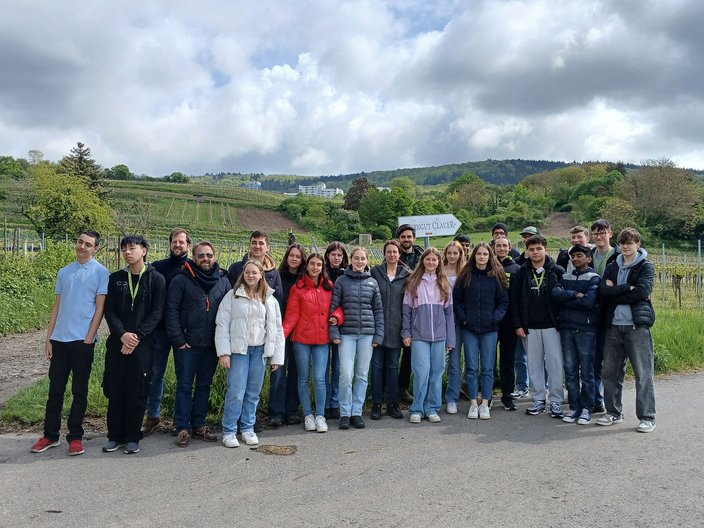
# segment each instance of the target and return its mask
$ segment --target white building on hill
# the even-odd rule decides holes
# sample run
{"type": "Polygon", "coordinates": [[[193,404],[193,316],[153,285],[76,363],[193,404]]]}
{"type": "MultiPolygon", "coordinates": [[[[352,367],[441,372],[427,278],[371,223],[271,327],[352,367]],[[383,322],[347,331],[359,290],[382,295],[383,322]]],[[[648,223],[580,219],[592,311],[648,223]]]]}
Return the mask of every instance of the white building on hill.
{"type": "Polygon", "coordinates": [[[314,185],[298,185],[298,194],[302,194],[308,196],[318,196],[328,198],[333,198],[339,194],[344,194],[342,190],[338,188],[331,189],[327,189],[325,183],[321,182],[314,185]]]}

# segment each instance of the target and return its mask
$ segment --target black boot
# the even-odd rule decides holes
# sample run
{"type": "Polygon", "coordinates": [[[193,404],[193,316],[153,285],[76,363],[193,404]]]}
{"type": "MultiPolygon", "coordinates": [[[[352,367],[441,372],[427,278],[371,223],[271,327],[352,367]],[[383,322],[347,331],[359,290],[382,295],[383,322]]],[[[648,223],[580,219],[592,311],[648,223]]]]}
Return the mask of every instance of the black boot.
{"type": "Polygon", "coordinates": [[[380,420],[382,416],[381,413],[381,404],[379,403],[373,403],[370,418],[373,420],[380,420]]]}
{"type": "Polygon", "coordinates": [[[390,403],[392,404],[387,404],[386,413],[387,415],[393,417],[391,418],[399,419],[403,418],[403,415],[397,403],[390,403]]]}

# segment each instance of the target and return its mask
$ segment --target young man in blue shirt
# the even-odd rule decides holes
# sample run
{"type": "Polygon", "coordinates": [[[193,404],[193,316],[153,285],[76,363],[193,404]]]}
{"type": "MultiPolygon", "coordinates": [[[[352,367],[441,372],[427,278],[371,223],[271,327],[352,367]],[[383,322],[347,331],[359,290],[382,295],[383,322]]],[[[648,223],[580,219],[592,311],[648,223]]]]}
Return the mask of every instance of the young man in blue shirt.
{"type": "Polygon", "coordinates": [[[31,452],[41,453],[60,444],[61,416],[65,390],[69,377],[72,373],[72,391],[73,399],[68,419],[69,456],[84,454],[82,422],[87,408],[88,385],[94,356],[94,349],[98,328],[102,319],[108,284],[109,271],[93,258],[100,244],[100,236],[96,231],[86,230],[81,233],[75,245],[76,260],[59,271],[55,290],[56,294],[47,332],[46,357],[50,363],[49,374],[49,392],[46,407],[43,437],[32,446],[31,452]]]}

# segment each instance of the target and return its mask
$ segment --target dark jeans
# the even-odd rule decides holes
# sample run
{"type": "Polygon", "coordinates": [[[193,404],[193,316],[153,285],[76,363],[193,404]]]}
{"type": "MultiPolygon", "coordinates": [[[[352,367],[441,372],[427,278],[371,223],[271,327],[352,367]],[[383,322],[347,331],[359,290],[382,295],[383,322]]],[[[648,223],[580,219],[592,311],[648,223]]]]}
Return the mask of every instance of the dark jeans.
{"type": "Polygon", "coordinates": [[[594,364],[594,401],[595,405],[603,406],[604,402],[602,380],[601,374],[604,357],[604,351],[606,336],[606,328],[598,327],[596,334],[595,361],[594,364]]]}
{"type": "Polygon", "coordinates": [[[198,428],[204,426],[207,415],[212,380],[217,366],[218,360],[214,347],[194,347],[183,349],[174,349],[175,368],[177,381],[174,415],[174,421],[177,430],[198,428]]]}
{"type": "Polygon", "coordinates": [[[512,325],[500,325],[498,330],[499,352],[499,363],[500,377],[502,396],[508,397],[515,389],[515,372],[514,368],[515,354],[517,343],[517,336],[512,325]]]}
{"type": "Polygon", "coordinates": [[[400,348],[391,348],[380,346],[373,349],[371,364],[372,378],[372,399],[373,403],[381,403],[385,401],[389,404],[393,404],[397,403],[398,389],[397,383],[400,352],[400,348]],[[386,380],[386,386],[383,385],[384,376],[386,380]],[[384,395],[384,388],[386,392],[384,395]]]}
{"type": "Polygon", "coordinates": [[[140,430],[146,406],[148,387],[148,377],[142,365],[149,363],[146,361],[140,362],[139,354],[148,354],[150,350],[140,350],[139,346],[132,354],[126,355],[121,353],[119,348],[109,347],[106,351],[105,363],[104,392],[108,400],[107,417],[108,439],[120,443],[137,442],[143,437],[140,430]]]}
{"type": "Polygon", "coordinates": [[[340,407],[339,400],[339,385],[340,367],[338,345],[332,343],[330,346],[329,362],[327,366],[325,375],[326,383],[326,401],[325,408],[333,408],[337,409],[340,407]]]}
{"type": "Polygon", "coordinates": [[[94,354],[94,344],[86,344],[82,341],[62,342],[51,340],[52,348],[52,357],[49,370],[49,390],[45,413],[44,436],[54,442],[60,438],[61,417],[65,391],[69,375],[72,374],[72,391],[73,399],[67,422],[69,432],[66,437],[69,442],[76,439],[82,439],[84,432],[82,425],[87,406],[88,387],[94,354]]]}
{"type": "Polygon", "coordinates": [[[292,349],[291,341],[287,339],[285,349],[285,362],[283,366],[270,373],[269,406],[269,418],[276,417],[283,419],[285,417],[298,416],[299,400],[297,384],[298,380],[297,364],[292,349]]]}
{"type": "Polygon", "coordinates": [[[411,347],[405,347],[404,345],[400,363],[400,367],[398,377],[398,387],[399,391],[406,391],[410,386],[410,379],[412,370],[411,365],[411,347]]]}
{"type": "Polygon", "coordinates": [[[596,333],[573,329],[560,329],[560,337],[563,355],[563,364],[565,376],[565,383],[568,393],[568,399],[570,410],[580,412],[585,408],[592,412],[594,407],[594,361],[596,342],[596,333]],[[580,393],[580,380],[581,382],[581,396],[580,393]]]}
{"type": "Polygon", "coordinates": [[[654,351],[652,337],[649,327],[617,326],[612,326],[607,329],[602,374],[606,411],[615,416],[619,416],[623,413],[622,398],[622,390],[627,361],[629,360],[634,371],[636,387],[636,414],[639,420],[655,420],[654,361],[654,351]]]}
{"type": "Polygon", "coordinates": [[[151,378],[146,407],[146,416],[154,418],[159,418],[161,413],[161,408],[164,386],[164,377],[168,362],[169,354],[171,350],[171,344],[167,336],[165,329],[156,329],[153,334],[154,344],[152,354],[152,359],[151,378]]]}

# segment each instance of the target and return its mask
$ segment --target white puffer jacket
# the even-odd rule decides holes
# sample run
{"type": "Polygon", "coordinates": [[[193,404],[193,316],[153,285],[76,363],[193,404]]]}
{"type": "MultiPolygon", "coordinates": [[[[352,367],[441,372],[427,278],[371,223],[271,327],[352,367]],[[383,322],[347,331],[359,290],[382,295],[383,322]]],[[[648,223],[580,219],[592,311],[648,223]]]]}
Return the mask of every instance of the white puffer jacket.
{"type": "MultiPolygon", "coordinates": [[[[218,357],[233,354],[246,354],[252,321],[251,301],[242,286],[235,293],[230,292],[221,300],[216,319],[215,344],[218,357]]],[[[266,314],[264,350],[263,357],[271,357],[271,364],[284,365],[285,343],[280,310],[278,302],[273,295],[275,291],[269,287],[265,304],[266,314]]]]}

